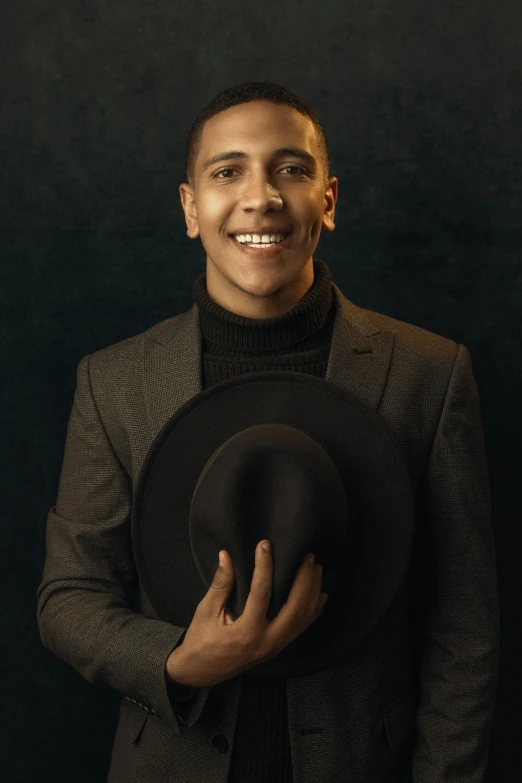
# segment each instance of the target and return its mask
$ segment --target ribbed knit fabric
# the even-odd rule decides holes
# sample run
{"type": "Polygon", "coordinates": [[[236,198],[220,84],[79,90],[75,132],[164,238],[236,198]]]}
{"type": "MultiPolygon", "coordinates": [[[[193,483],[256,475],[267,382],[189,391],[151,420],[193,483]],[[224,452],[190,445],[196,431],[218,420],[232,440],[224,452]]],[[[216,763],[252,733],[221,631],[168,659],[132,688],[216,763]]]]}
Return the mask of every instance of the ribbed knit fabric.
{"type": "MultiPolygon", "coordinates": [[[[206,273],[201,274],[193,283],[193,297],[198,307],[202,332],[203,366],[202,389],[246,372],[277,370],[305,372],[324,378],[326,374],[335,310],[330,270],[323,261],[314,259],[314,280],[311,287],[294,307],[282,315],[265,319],[251,319],[231,313],[209,298],[206,287],[206,273]]],[[[242,693],[238,713],[228,783],[293,783],[287,715],[286,682],[280,678],[257,678],[244,675],[242,693]]]]}

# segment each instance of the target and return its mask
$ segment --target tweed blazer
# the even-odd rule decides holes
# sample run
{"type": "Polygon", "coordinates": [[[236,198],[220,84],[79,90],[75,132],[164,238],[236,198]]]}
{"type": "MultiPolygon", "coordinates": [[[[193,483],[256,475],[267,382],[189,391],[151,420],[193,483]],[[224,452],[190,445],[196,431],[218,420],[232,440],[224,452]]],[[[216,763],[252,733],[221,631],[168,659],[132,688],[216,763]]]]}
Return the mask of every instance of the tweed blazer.
{"type": "MultiPolygon", "coordinates": [[[[388,316],[356,306],[333,284],[337,309],[325,379],[367,403],[390,428],[404,454],[415,491],[416,527],[414,548],[407,576],[383,618],[358,649],[342,664],[309,676],[285,680],[294,783],[480,783],[484,780],[496,691],[500,640],[498,596],[490,495],[479,397],[468,350],[464,345],[388,316]]],[[[37,615],[42,643],[92,683],[106,683],[122,695],[108,783],[226,783],[243,675],[194,692],[184,715],[165,678],[165,661],[186,630],[158,619],[137,577],[130,535],[130,511],[138,474],[153,439],[176,410],[201,390],[202,345],[198,307],[192,308],[125,340],[83,357],[77,366],[77,383],[68,428],[57,499],[48,515],[44,572],[38,591],[37,615]]]]}

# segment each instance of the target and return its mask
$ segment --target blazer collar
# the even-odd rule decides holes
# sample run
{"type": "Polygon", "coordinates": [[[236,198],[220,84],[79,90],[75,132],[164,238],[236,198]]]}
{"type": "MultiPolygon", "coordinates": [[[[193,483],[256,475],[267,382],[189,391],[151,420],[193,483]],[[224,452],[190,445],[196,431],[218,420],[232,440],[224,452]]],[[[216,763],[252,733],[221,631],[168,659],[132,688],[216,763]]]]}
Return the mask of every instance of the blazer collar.
{"type": "MultiPolygon", "coordinates": [[[[149,329],[144,342],[144,391],[149,420],[150,433],[153,439],[176,411],[202,389],[201,381],[202,342],[199,321],[199,311],[195,303],[190,309],[149,329]]],[[[346,390],[368,405],[376,412],[384,390],[393,348],[394,336],[392,332],[379,330],[364,309],[358,307],[346,298],[336,285],[332,284],[337,307],[325,380],[346,390]]]]}

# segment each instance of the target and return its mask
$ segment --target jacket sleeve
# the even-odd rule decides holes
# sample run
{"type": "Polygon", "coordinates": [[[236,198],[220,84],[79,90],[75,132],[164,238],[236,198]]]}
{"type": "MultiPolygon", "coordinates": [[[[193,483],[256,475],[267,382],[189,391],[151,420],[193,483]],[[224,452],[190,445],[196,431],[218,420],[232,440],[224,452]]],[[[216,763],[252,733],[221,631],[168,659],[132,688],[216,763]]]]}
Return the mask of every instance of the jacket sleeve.
{"type": "Polygon", "coordinates": [[[165,666],[169,654],[181,641],[186,629],[133,612],[132,606],[137,577],[131,546],[130,519],[132,500],[131,480],[112,448],[96,406],[89,379],[89,354],[80,361],[77,370],[77,383],[68,428],[56,503],[48,514],[46,533],[46,556],[42,579],[37,592],[37,615],[41,641],[47,649],[65,661],[90,682],[107,684],[168,723],[177,734],[193,725],[200,715],[210,689],[190,689],[167,681],[165,666]]]}
{"type": "Polygon", "coordinates": [[[420,681],[420,700],[416,718],[417,740],[412,762],[412,783],[483,783],[487,766],[491,727],[496,695],[500,640],[499,608],[494,539],[491,521],[491,501],[479,399],[469,353],[464,345],[459,344],[440,419],[421,486],[422,519],[425,526],[429,567],[425,571],[425,580],[431,582],[431,598],[424,610],[426,615],[424,648],[420,681]]]}

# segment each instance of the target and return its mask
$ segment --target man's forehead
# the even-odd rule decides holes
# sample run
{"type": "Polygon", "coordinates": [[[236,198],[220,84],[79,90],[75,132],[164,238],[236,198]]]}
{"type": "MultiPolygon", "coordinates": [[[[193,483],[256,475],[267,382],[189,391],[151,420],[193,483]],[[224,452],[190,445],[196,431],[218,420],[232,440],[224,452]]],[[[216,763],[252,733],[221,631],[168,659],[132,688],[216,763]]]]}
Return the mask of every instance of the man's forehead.
{"type": "MultiPolygon", "coordinates": [[[[202,172],[215,163],[233,158],[248,159],[258,154],[260,145],[263,149],[262,154],[271,159],[285,156],[302,158],[312,167],[316,161],[313,152],[313,142],[315,129],[311,123],[306,122],[307,118],[294,111],[280,114],[276,124],[273,116],[268,116],[271,107],[259,106],[255,107],[256,119],[255,125],[251,121],[253,112],[247,109],[252,105],[248,103],[230,109],[245,109],[242,113],[233,113],[228,109],[212,117],[205,125],[203,129],[200,148],[200,163],[202,172]],[[266,127],[260,128],[266,112],[266,127]],[[220,122],[211,122],[219,118],[220,122]]],[[[274,105],[275,109],[292,107],[274,105]]]]}

